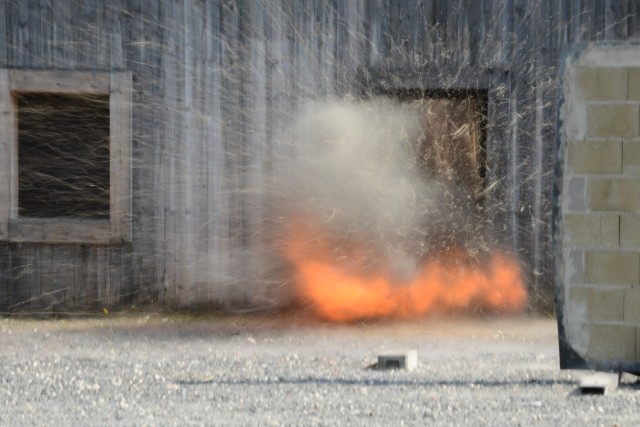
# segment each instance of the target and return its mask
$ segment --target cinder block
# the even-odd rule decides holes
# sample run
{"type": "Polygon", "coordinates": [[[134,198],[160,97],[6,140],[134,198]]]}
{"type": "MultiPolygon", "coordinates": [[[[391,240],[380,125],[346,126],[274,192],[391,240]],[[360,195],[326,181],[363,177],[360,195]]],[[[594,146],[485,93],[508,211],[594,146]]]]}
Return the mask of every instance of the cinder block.
{"type": "Polygon", "coordinates": [[[619,174],[622,170],[622,141],[577,141],[569,143],[568,150],[568,164],[570,172],[586,174],[619,174]]]}
{"type": "Polygon", "coordinates": [[[635,360],[636,356],[636,328],[632,326],[622,325],[589,325],[590,335],[588,351],[587,357],[596,359],[607,360],[635,360]]]}
{"type": "Polygon", "coordinates": [[[563,252],[563,256],[565,260],[565,266],[566,282],[575,285],[584,284],[584,275],[585,271],[584,266],[585,263],[584,258],[584,252],[580,250],[565,250],[563,252]]]}
{"type": "Polygon", "coordinates": [[[600,211],[640,211],[640,178],[633,178],[621,177],[619,178],[590,178],[587,183],[587,207],[593,210],[600,211]]]}
{"type": "Polygon", "coordinates": [[[609,138],[626,138],[638,136],[639,130],[639,106],[634,104],[609,104],[605,105],[587,105],[587,130],[586,134],[588,137],[609,138]]]}
{"type": "Polygon", "coordinates": [[[640,284],[640,253],[610,251],[612,252],[596,251],[588,251],[585,255],[585,283],[592,284],[626,284],[631,285],[640,284]]]}
{"type": "Polygon", "coordinates": [[[595,214],[577,213],[573,214],[569,213],[564,215],[563,220],[564,230],[564,243],[575,248],[595,247],[612,248],[617,248],[619,245],[619,215],[615,214],[609,214],[601,215],[595,214]]]}
{"type": "Polygon", "coordinates": [[[628,92],[628,70],[625,68],[584,68],[579,71],[578,82],[579,86],[583,93],[585,100],[626,100],[628,92]]]}
{"type": "Polygon", "coordinates": [[[624,290],[620,289],[609,290],[601,289],[572,287],[570,293],[570,299],[573,304],[584,304],[587,310],[586,315],[586,319],[591,322],[598,321],[622,321],[624,317],[624,305],[625,297],[624,290]]]}
{"type": "Polygon", "coordinates": [[[600,244],[601,223],[601,219],[598,215],[582,214],[566,214],[563,219],[565,244],[571,245],[573,247],[581,247],[596,246],[600,244]]]}
{"type": "Polygon", "coordinates": [[[617,389],[619,385],[620,374],[616,373],[610,373],[599,372],[585,376],[581,379],[579,387],[582,395],[606,395],[611,393],[617,389]]]}
{"type": "Polygon", "coordinates": [[[611,248],[615,248],[619,247],[620,229],[620,215],[603,215],[601,218],[600,243],[602,247],[611,248]]]}
{"type": "Polygon", "coordinates": [[[628,82],[629,87],[628,100],[640,100],[640,68],[630,68],[628,72],[629,72],[629,84],[628,82]]]}
{"type": "Polygon", "coordinates": [[[620,219],[620,246],[626,248],[636,248],[640,249],[640,215],[622,215],[620,219]]]}
{"type": "Polygon", "coordinates": [[[624,291],[624,321],[627,322],[640,323],[640,287],[632,287],[624,291]]]}
{"type": "Polygon", "coordinates": [[[568,179],[568,188],[566,192],[568,200],[567,203],[567,207],[568,211],[577,212],[582,212],[586,211],[586,179],[583,177],[573,177],[568,179]]]}
{"type": "Polygon", "coordinates": [[[384,353],[378,356],[377,368],[382,370],[387,369],[397,369],[414,370],[417,366],[417,350],[393,350],[384,353]]]}
{"type": "Polygon", "coordinates": [[[626,175],[640,175],[640,142],[624,141],[623,146],[623,153],[622,157],[623,167],[623,173],[626,175]]]}

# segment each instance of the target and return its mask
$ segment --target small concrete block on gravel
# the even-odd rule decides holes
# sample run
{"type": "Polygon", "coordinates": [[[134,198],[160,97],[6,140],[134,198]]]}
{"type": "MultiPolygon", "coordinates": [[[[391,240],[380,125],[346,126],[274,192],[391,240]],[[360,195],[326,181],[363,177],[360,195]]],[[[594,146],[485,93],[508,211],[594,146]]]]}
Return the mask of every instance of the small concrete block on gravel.
{"type": "Polygon", "coordinates": [[[615,391],[618,387],[620,377],[618,373],[609,373],[597,372],[592,374],[588,375],[581,379],[579,386],[581,394],[586,395],[592,394],[605,395],[615,391]]]}

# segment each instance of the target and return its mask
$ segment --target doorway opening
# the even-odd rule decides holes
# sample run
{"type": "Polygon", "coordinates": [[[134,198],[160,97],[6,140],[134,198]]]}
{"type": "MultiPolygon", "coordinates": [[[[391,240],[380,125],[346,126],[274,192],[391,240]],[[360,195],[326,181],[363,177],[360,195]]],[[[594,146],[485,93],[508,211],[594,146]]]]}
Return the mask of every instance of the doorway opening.
{"type": "Polygon", "coordinates": [[[395,90],[387,95],[403,103],[419,103],[423,123],[416,147],[420,170],[425,177],[442,181],[456,186],[474,197],[477,204],[481,204],[486,183],[487,162],[486,157],[487,91],[473,90],[395,90]]]}

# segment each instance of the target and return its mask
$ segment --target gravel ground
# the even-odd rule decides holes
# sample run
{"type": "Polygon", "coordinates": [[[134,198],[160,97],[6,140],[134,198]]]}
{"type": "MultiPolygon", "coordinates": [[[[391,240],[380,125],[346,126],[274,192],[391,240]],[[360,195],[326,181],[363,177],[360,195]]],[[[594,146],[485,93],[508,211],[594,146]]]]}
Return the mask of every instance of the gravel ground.
{"type": "Polygon", "coordinates": [[[579,396],[574,392],[581,372],[559,371],[555,319],[478,319],[362,324],[346,326],[315,323],[294,316],[201,318],[187,319],[157,314],[86,320],[30,320],[0,319],[0,426],[162,425],[445,425],[449,426],[522,425],[582,425],[625,426],[640,425],[640,414],[636,401],[640,388],[632,377],[615,392],[606,396],[579,396]],[[420,364],[415,371],[381,371],[369,368],[386,349],[417,349],[420,364]]]}

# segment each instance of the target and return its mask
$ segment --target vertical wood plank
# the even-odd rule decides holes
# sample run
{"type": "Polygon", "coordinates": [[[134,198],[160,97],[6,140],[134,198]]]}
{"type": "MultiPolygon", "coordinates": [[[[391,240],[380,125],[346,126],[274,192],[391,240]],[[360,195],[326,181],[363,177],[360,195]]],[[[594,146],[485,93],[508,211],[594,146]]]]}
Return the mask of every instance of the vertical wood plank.
{"type": "MultiPolygon", "coordinates": [[[[288,17],[289,29],[289,45],[290,53],[289,60],[291,64],[291,78],[289,82],[290,86],[289,99],[291,100],[293,109],[295,115],[298,107],[301,103],[302,97],[302,93],[306,88],[301,87],[302,82],[301,73],[304,51],[303,38],[302,34],[304,23],[304,10],[296,8],[296,5],[289,5],[290,17],[288,17]]],[[[336,67],[332,70],[336,73],[336,67]]]]}
{"type": "MultiPolygon", "coordinates": [[[[130,249],[120,253],[110,253],[117,258],[110,258],[112,264],[119,256],[126,256],[121,261],[135,269],[130,281],[121,285],[125,286],[121,291],[123,303],[130,304],[138,300],[148,301],[153,288],[154,252],[153,246],[155,218],[153,204],[152,176],[154,169],[153,158],[156,142],[150,138],[152,132],[148,124],[153,122],[151,110],[154,103],[162,103],[160,99],[154,99],[154,85],[160,78],[149,55],[150,49],[155,47],[153,40],[155,28],[153,26],[162,24],[151,22],[152,16],[159,5],[150,5],[146,9],[141,2],[126,2],[128,20],[121,22],[123,50],[124,54],[123,65],[135,78],[135,86],[132,90],[131,99],[132,110],[131,115],[134,125],[131,135],[131,182],[137,185],[131,191],[131,216],[135,224],[132,233],[130,249]]],[[[118,270],[110,267],[110,278],[118,270]]],[[[112,279],[111,286],[115,286],[112,279]]]]}
{"type": "Polygon", "coordinates": [[[96,255],[96,274],[95,301],[99,306],[101,308],[109,306],[110,286],[109,266],[110,262],[109,257],[110,253],[109,248],[101,247],[96,247],[94,248],[96,255]]]}
{"type": "Polygon", "coordinates": [[[574,31],[574,41],[579,42],[590,39],[591,25],[591,9],[588,7],[590,0],[574,0],[575,9],[574,20],[575,24],[574,31]]]}
{"type": "MultiPolygon", "coordinates": [[[[316,89],[316,94],[321,98],[325,98],[335,90],[335,74],[336,61],[335,57],[336,49],[336,35],[333,4],[320,0],[315,0],[312,11],[313,15],[312,19],[315,30],[312,39],[310,40],[311,48],[314,52],[313,79],[316,89]]],[[[270,49],[267,55],[267,62],[275,52],[270,49]]],[[[269,41],[269,35],[265,37],[269,41]]],[[[271,34],[273,31],[269,29],[271,34]]]]}
{"type": "Polygon", "coordinates": [[[109,66],[111,70],[125,71],[127,58],[126,53],[125,41],[123,33],[127,27],[127,23],[129,16],[129,3],[120,0],[108,1],[107,18],[106,17],[109,37],[109,66]]]}
{"type": "Polygon", "coordinates": [[[629,1],[625,1],[605,0],[605,8],[607,15],[606,23],[605,23],[607,31],[606,35],[607,39],[624,40],[628,38],[629,29],[628,27],[629,5],[629,1]]]}
{"type": "Polygon", "coordinates": [[[55,249],[53,256],[53,270],[52,291],[47,300],[47,311],[58,312],[68,307],[67,302],[75,286],[75,261],[74,257],[75,253],[75,245],[65,245],[55,249]]]}
{"type": "Polygon", "coordinates": [[[9,310],[12,311],[19,308],[24,305],[25,301],[28,297],[21,295],[20,280],[20,276],[24,269],[23,264],[20,258],[20,250],[21,244],[13,243],[9,245],[9,258],[8,263],[9,269],[8,274],[9,278],[9,282],[7,285],[7,305],[9,310]]]}
{"type": "MultiPolygon", "coordinates": [[[[36,246],[24,245],[23,250],[23,254],[27,257],[34,259],[35,265],[37,266],[36,271],[40,273],[40,283],[33,281],[31,284],[31,297],[33,302],[31,306],[33,308],[48,309],[51,301],[50,296],[54,294],[55,289],[54,284],[54,272],[55,268],[54,255],[56,248],[50,245],[38,245],[36,246]]],[[[24,288],[28,285],[21,280],[20,286],[24,288]]]]}
{"type": "Polygon", "coordinates": [[[483,36],[484,24],[483,1],[464,0],[462,6],[465,12],[466,19],[463,21],[464,29],[465,48],[469,54],[467,60],[468,65],[476,67],[479,65],[483,49],[482,45],[484,41],[483,36]]]}
{"type": "Polygon", "coordinates": [[[111,72],[110,77],[110,173],[110,227],[113,241],[131,241],[131,203],[132,198],[131,172],[132,102],[132,75],[128,72],[111,72]]]}
{"type": "MultiPolygon", "coordinates": [[[[542,89],[541,102],[547,107],[543,109],[542,124],[542,162],[543,178],[542,189],[544,196],[542,200],[540,223],[542,240],[540,249],[541,255],[538,287],[547,301],[549,307],[554,300],[555,270],[554,266],[552,233],[553,229],[553,217],[552,212],[554,175],[550,172],[554,170],[556,159],[556,123],[558,115],[558,103],[553,101],[559,99],[560,89],[555,75],[556,71],[547,70],[541,75],[542,81],[542,89]]],[[[550,56],[550,59],[557,56],[550,56]]]]}
{"type": "Polygon", "coordinates": [[[194,43],[197,43],[199,25],[194,5],[191,1],[186,0],[180,14],[176,15],[177,25],[183,28],[184,33],[180,47],[180,65],[182,69],[182,80],[181,89],[183,93],[182,100],[178,107],[182,113],[183,135],[180,156],[180,163],[181,168],[178,174],[180,185],[178,223],[179,252],[181,261],[179,265],[180,273],[180,287],[179,304],[189,306],[194,304],[195,284],[194,276],[196,265],[196,244],[198,219],[197,215],[198,191],[197,187],[199,142],[195,134],[197,127],[197,102],[195,85],[198,75],[196,63],[194,43]]]}
{"type": "Polygon", "coordinates": [[[52,279],[53,259],[52,261],[53,247],[36,244],[24,244],[20,246],[20,269],[18,273],[18,279],[19,293],[23,301],[28,302],[25,306],[33,310],[42,309],[46,307],[47,300],[45,294],[52,291],[52,279]]]}
{"type": "Polygon", "coordinates": [[[74,284],[71,297],[70,308],[74,310],[83,309],[87,306],[87,301],[86,296],[88,292],[88,284],[87,280],[88,276],[88,267],[87,263],[88,257],[88,252],[87,245],[83,244],[79,244],[74,247],[74,284]]]}
{"type": "Polygon", "coordinates": [[[433,14],[433,42],[435,46],[434,51],[434,65],[437,67],[446,67],[447,49],[447,42],[448,26],[447,17],[448,15],[447,10],[449,6],[449,2],[441,0],[432,0],[433,14]]]}
{"type": "MultiPolygon", "coordinates": [[[[365,44],[362,36],[364,31],[361,18],[364,14],[366,9],[363,2],[358,0],[346,2],[337,1],[337,31],[336,36],[337,50],[336,59],[338,67],[337,88],[338,92],[342,94],[346,94],[350,93],[353,87],[353,82],[352,78],[359,65],[362,64],[364,58],[365,44]]],[[[397,50],[399,59],[403,57],[404,46],[399,46],[397,50]]],[[[403,44],[405,39],[398,43],[403,44]]],[[[407,41],[409,37],[407,33],[406,37],[407,41]]]]}
{"type": "Polygon", "coordinates": [[[367,60],[368,65],[374,66],[381,65],[384,60],[384,49],[386,37],[384,31],[383,22],[384,24],[383,13],[385,0],[372,0],[367,2],[366,14],[367,28],[368,30],[366,34],[368,39],[367,60]]]}
{"type": "MultiPolygon", "coordinates": [[[[265,296],[267,277],[262,272],[264,267],[258,250],[265,244],[264,237],[264,220],[266,213],[264,209],[265,184],[267,177],[265,166],[267,154],[267,118],[266,114],[267,96],[267,60],[266,55],[267,49],[265,37],[266,25],[266,11],[264,5],[256,3],[248,11],[248,20],[247,25],[249,38],[247,42],[248,53],[247,62],[248,66],[246,88],[244,92],[247,99],[247,114],[246,141],[248,149],[247,174],[247,190],[246,195],[248,208],[250,213],[248,224],[247,261],[250,267],[247,276],[248,285],[243,296],[250,304],[254,304],[258,301],[265,302],[265,296]]],[[[309,46],[315,45],[314,38],[315,21],[309,17],[309,46]]],[[[308,78],[313,79],[313,70],[308,78]]],[[[310,47],[309,54],[314,54],[310,47]]]]}
{"type": "Polygon", "coordinates": [[[592,40],[601,40],[605,39],[606,34],[606,30],[605,25],[606,19],[605,0],[590,0],[590,16],[591,28],[590,35],[592,40]]]}
{"type": "Polygon", "coordinates": [[[97,247],[93,246],[87,246],[86,248],[87,252],[85,261],[86,267],[86,272],[82,294],[84,299],[81,303],[83,307],[93,311],[99,308],[98,284],[99,280],[98,275],[99,270],[98,265],[98,255],[97,247]]]}
{"type": "MultiPolygon", "coordinates": [[[[244,155],[242,144],[243,132],[241,120],[242,98],[242,75],[243,71],[242,56],[242,44],[240,14],[236,6],[231,4],[225,4],[222,8],[222,27],[224,52],[222,66],[224,71],[222,82],[222,116],[225,166],[224,167],[224,191],[228,199],[228,210],[223,214],[228,217],[229,231],[229,247],[224,261],[227,271],[232,272],[232,264],[242,248],[244,237],[244,225],[246,221],[241,195],[244,155]]],[[[232,280],[221,297],[224,301],[230,304],[236,303],[240,298],[242,292],[232,280]]]]}
{"type": "MultiPolygon", "coordinates": [[[[285,28],[285,19],[282,4],[267,7],[264,27],[265,47],[265,89],[264,100],[265,116],[264,166],[266,185],[269,189],[264,207],[266,214],[270,216],[273,208],[270,191],[273,187],[276,178],[286,166],[280,160],[280,149],[286,132],[285,123],[286,112],[291,104],[285,101],[286,96],[286,86],[285,82],[289,68],[289,63],[286,59],[287,46],[285,28]]],[[[331,6],[316,1],[314,5],[314,25],[316,29],[316,35],[312,42],[316,45],[324,43],[324,49],[316,50],[317,55],[315,60],[318,66],[313,77],[318,85],[318,90],[325,94],[330,88],[333,74],[323,73],[324,68],[330,68],[334,65],[327,62],[327,58],[332,54],[335,40],[335,32],[328,33],[326,25],[327,19],[326,10],[331,6]]],[[[260,279],[268,280],[268,276],[263,274],[260,279]]],[[[265,293],[270,291],[266,288],[265,293]]]]}
{"type": "Polygon", "coordinates": [[[111,26],[109,25],[110,13],[110,4],[107,2],[100,2],[96,5],[95,20],[95,35],[93,48],[95,56],[95,65],[98,70],[110,70],[110,46],[111,36],[110,38],[111,26]]]}
{"type": "Polygon", "coordinates": [[[53,59],[52,64],[55,69],[74,69],[76,62],[76,49],[73,41],[74,27],[69,21],[69,17],[74,16],[76,12],[75,5],[67,1],[58,3],[52,10],[53,32],[53,59]]]}
{"type": "Polygon", "coordinates": [[[499,69],[507,69],[511,46],[505,30],[505,26],[510,26],[512,30],[512,23],[507,3],[508,0],[503,0],[493,1],[487,0],[488,4],[485,8],[485,14],[487,14],[488,30],[485,42],[482,47],[486,49],[481,56],[486,57],[483,63],[493,66],[499,69]]]}
{"type": "Polygon", "coordinates": [[[468,11],[464,4],[464,0],[459,0],[458,5],[457,5],[460,11],[457,15],[458,16],[457,27],[458,28],[457,35],[457,40],[458,38],[456,57],[457,55],[456,63],[457,69],[462,69],[469,66],[470,58],[473,56],[472,51],[469,19],[470,19],[468,11]]]}
{"type": "Polygon", "coordinates": [[[9,88],[9,71],[6,69],[0,69],[0,240],[9,240],[9,224],[12,213],[11,207],[14,202],[12,196],[14,186],[15,164],[15,151],[17,135],[16,123],[12,97],[9,88]]]}
{"type": "Polygon", "coordinates": [[[53,68],[54,60],[54,44],[53,7],[50,1],[45,0],[41,0],[40,9],[41,7],[40,19],[44,28],[42,34],[43,40],[40,42],[43,44],[44,66],[46,68],[53,68]]]}
{"type": "Polygon", "coordinates": [[[179,62],[179,43],[180,31],[173,19],[177,13],[175,4],[168,3],[165,25],[165,59],[163,77],[163,84],[165,88],[165,96],[163,100],[166,110],[164,123],[165,153],[164,181],[165,203],[164,209],[165,249],[164,248],[166,263],[165,302],[174,306],[177,300],[179,280],[178,265],[178,231],[177,227],[178,195],[178,187],[175,181],[178,171],[179,142],[181,141],[181,133],[178,112],[178,105],[181,95],[179,88],[180,75],[179,62]]]}
{"type": "Polygon", "coordinates": [[[637,1],[629,0],[628,3],[628,13],[627,17],[628,33],[628,37],[636,37],[640,36],[640,5],[637,1]]]}
{"type": "Polygon", "coordinates": [[[176,226],[176,249],[175,253],[176,265],[176,297],[175,302],[180,305],[188,303],[190,280],[190,272],[186,268],[191,256],[188,232],[190,225],[192,206],[187,206],[192,197],[189,186],[190,182],[189,176],[190,172],[187,168],[187,161],[188,147],[192,142],[191,134],[186,122],[191,115],[191,111],[186,111],[192,107],[185,104],[191,101],[191,92],[187,93],[187,89],[191,83],[185,61],[188,31],[184,31],[186,2],[174,9],[173,22],[176,29],[174,33],[176,37],[175,78],[178,96],[174,104],[177,113],[174,117],[176,124],[176,133],[177,139],[173,141],[175,145],[174,156],[175,165],[174,186],[173,191],[176,191],[176,211],[175,216],[176,226]]]}
{"type": "Polygon", "coordinates": [[[205,228],[208,242],[206,278],[201,278],[208,283],[204,303],[213,303],[216,299],[221,297],[223,284],[226,280],[226,267],[222,262],[228,252],[228,216],[224,213],[228,212],[228,200],[223,190],[224,172],[224,158],[222,134],[221,100],[222,84],[222,70],[221,13],[220,6],[216,4],[206,3],[205,22],[207,62],[210,71],[205,81],[205,108],[207,112],[205,127],[205,150],[207,162],[207,219],[205,228]]]}
{"type": "Polygon", "coordinates": [[[98,39],[99,35],[99,22],[101,18],[100,13],[101,13],[102,5],[94,0],[84,0],[84,4],[82,4],[82,13],[83,31],[80,37],[83,41],[82,47],[84,54],[83,68],[105,70],[99,65],[107,59],[99,56],[99,52],[97,48],[100,42],[98,39]]]}
{"type": "Polygon", "coordinates": [[[90,13],[87,9],[87,0],[79,0],[71,3],[70,8],[71,14],[66,17],[67,21],[66,25],[70,26],[69,33],[69,50],[73,52],[74,64],[86,67],[89,62],[88,52],[89,53],[87,36],[88,22],[90,13]]]}
{"type": "Polygon", "coordinates": [[[41,269],[40,264],[41,258],[38,249],[31,245],[24,244],[20,245],[12,245],[12,269],[11,306],[19,311],[24,310],[30,310],[38,307],[41,294],[41,269]]]}
{"type": "Polygon", "coordinates": [[[29,64],[30,68],[43,68],[46,62],[46,58],[44,54],[44,50],[46,26],[44,22],[41,21],[40,10],[40,0],[28,0],[24,2],[27,6],[27,10],[26,25],[28,29],[29,36],[28,44],[29,64]]]}
{"type": "Polygon", "coordinates": [[[531,231],[533,240],[532,245],[531,252],[533,256],[533,289],[536,295],[539,295],[542,277],[540,273],[543,271],[544,253],[543,254],[545,236],[541,235],[544,230],[543,225],[543,214],[542,210],[543,204],[547,195],[545,184],[544,156],[545,152],[544,147],[545,140],[543,135],[544,127],[543,121],[545,117],[544,90],[544,79],[542,73],[542,62],[540,61],[536,71],[534,100],[535,104],[535,121],[533,127],[535,130],[535,138],[534,151],[532,154],[532,159],[533,169],[532,174],[535,179],[532,213],[532,229],[531,231]]]}
{"type": "Polygon", "coordinates": [[[111,250],[97,253],[99,275],[109,276],[103,280],[102,285],[109,287],[102,294],[100,298],[103,304],[107,304],[112,294],[119,294],[122,304],[130,304],[135,295],[144,287],[145,267],[144,263],[151,264],[151,255],[146,250],[145,242],[149,238],[150,230],[146,227],[151,218],[143,214],[144,201],[149,191],[149,182],[144,178],[146,169],[144,152],[153,144],[144,140],[144,136],[150,124],[146,119],[145,112],[148,104],[144,101],[146,85],[150,80],[144,71],[145,66],[142,57],[146,44],[142,21],[143,3],[129,0],[119,0],[109,3],[111,9],[109,19],[111,29],[110,58],[110,68],[119,71],[114,74],[124,76],[129,73],[126,83],[128,92],[124,93],[127,99],[129,127],[128,159],[122,165],[127,167],[128,174],[127,193],[122,195],[126,213],[122,218],[128,230],[120,251],[115,248],[111,250]],[[119,284],[113,280],[115,272],[121,271],[126,279],[119,284]],[[118,284],[120,289],[113,289],[118,284]]]}
{"type": "Polygon", "coordinates": [[[120,282],[115,282],[118,286],[114,288],[112,293],[118,297],[118,302],[125,304],[151,302],[150,300],[140,301],[133,298],[140,293],[140,289],[136,284],[134,277],[141,273],[138,265],[134,265],[133,248],[133,244],[127,244],[119,247],[112,247],[111,252],[110,259],[112,263],[112,269],[116,271],[112,277],[112,282],[114,281],[113,277],[120,277],[120,282]]]}
{"type": "Polygon", "coordinates": [[[485,57],[489,51],[492,41],[490,37],[491,25],[492,16],[487,12],[490,11],[491,5],[488,0],[481,0],[477,2],[472,2],[474,6],[469,6],[467,1],[466,8],[470,10],[469,15],[474,15],[473,8],[476,7],[476,18],[472,17],[470,21],[476,20],[475,28],[471,21],[469,25],[471,29],[476,34],[472,37],[477,37],[477,42],[474,46],[474,51],[472,54],[472,64],[481,68],[485,67],[487,63],[491,63],[491,60],[486,60],[490,58],[485,57]]]}
{"type": "MultiPolygon", "coordinates": [[[[165,185],[167,140],[162,126],[158,125],[148,130],[154,148],[152,163],[152,178],[151,206],[154,225],[154,230],[151,240],[152,247],[150,249],[153,266],[152,286],[149,290],[148,301],[155,302],[164,300],[165,292],[166,271],[165,234],[165,185]]],[[[150,103],[151,114],[150,122],[159,124],[165,122],[163,97],[164,89],[163,83],[164,79],[163,75],[166,64],[164,57],[164,23],[167,13],[164,4],[160,3],[150,9],[150,15],[145,24],[145,32],[150,39],[152,76],[150,103]]]]}
{"type": "Polygon", "coordinates": [[[13,60],[14,66],[21,67],[28,67],[30,64],[30,51],[29,47],[30,43],[30,34],[28,1],[14,3],[13,15],[9,17],[12,21],[13,33],[13,40],[10,40],[10,46],[13,50],[13,60]]]}
{"type": "MultiPolygon", "coordinates": [[[[518,145],[514,171],[518,195],[514,208],[516,220],[516,231],[518,245],[514,247],[522,257],[527,264],[527,273],[531,274],[535,267],[535,252],[537,245],[537,234],[538,229],[536,225],[535,208],[540,196],[534,192],[540,183],[542,171],[538,169],[537,152],[540,142],[536,134],[536,117],[539,109],[544,107],[536,104],[536,87],[525,82],[536,82],[538,78],[538,70],[541,64],[536,42],[537,29],[535,24],[539,19],[540,7],[527,7],[527,2],[516,0],[516,22],[518,34],[518,43],[520,47],[517,52],[516,66],[518,83],[517,91],[519,138],[513,143],[518,145]]],[[[531,275],[529,279],[536,280],[531,275]]]]}
{"type": "MultiPolygon", "coordinates": [[[[141,178],[138,191],[141,208],[140,212],[141,220],[139,239],[143,254],[141,262],[137,267],[143,271],[139,298],[140,302],[157,301],[159,293],[163,287],[164,276],[162,243],[164,239],[163,204],[164,197],[162,181],[163,177],[162,160],[163,140],[161,126],[138,126],[136,139],[140,140],[140,152],[135,161],[139,164],[141,178]]],[[[163,50],[164,5],[161,1],[146,8],[141,8],[139,20],[140,25],[138,37],[144,40],[144,48],[140,53],[140,64],[136,67],[139,78],[137,83],[139,87],[140,99],[136,104],[139,115],[135,123],[159,123],[163,121],[162,78],[163,50]]]]}
{"type": "Polygon", "coordinates": [[[203,304],[207,297],[207,290],[209,283],[207,275],[208,267],[208,248],[209,244],[207,228],[208,219],[207,215],[209,191],[206,186],[208,161],[206,128],[208,111],[207,107],[208,87],[208,75],[206,66],[208,59],[207,43],[201,41],[208,37],[207,28],[207,21],[205,15],[207,11],[205,3],[195,3],[193,12],[197,18],[198,24],[194,32],[195,39],[191,42],[196,46],[194,58],[194,63],[196,67],[194,71],[195,76],[193,90],[195,113],[193,134],[198,146],[192,148],[195,154],[196,171],[193,182],[196,204],[194,208],[194,222],[192,230],[195,237],[193,244],[195,254],[193,278],[194,293],[192,297],[196,304],[203,304]]]}
{"type": "Polygon", "coordinates": [[[68,307],[75,310],[86,304],[85,297],[87,284],[86,280],[87,276],[87,250],[86,245],[82,244],[74,246],[73,250],[74,254],[74,285],[72,291],[72,293],[69,298],[69,305],[68,307]]]}
{"type": "Polygon", "coordinates": [[[9,307],[9,288],[12,278],[10,273],[11,269],[10,256],[11,258],[11,249],[9,244],[4,242],[0,242],[0,314],[8,313],[9,307]]]}
{"type": "Polygon", "coordinates": [[[428,63],[430,54],[428,48],[428,17],[427,13],[428,9],[427,4],[429,0],[417,0],[409,12],[410,14],[409,18],[411,23],[411,38],[413,41],[413,46],[412,50],[413,54],[412,62],[414,67],[419,68],[424,68],[428,63]]]}
{"type": "Polygon", "coordinates": [[[544,32],[544,26],[538,25],[538,36],[540,40],[542,53],[541,57],[543,69],[538,70],[538,79],[541,85],[537,93],[537,105],[540,110],[539,115],[536,119],[536,126],[540,149],[539,157],[540,169],[540,193],[539,204],[536,208],[537,246],[535,250],[537,257],[535,261],[534,276],[534,285],[542,299],[553,301],[552,294],[554,283],[553,253],[551,236],[552,228],[552,218],[551,209],[553,197],[553,175],[549,172],[554,170],[555,160],[555,125],[557,114],[556,108],[558,92],[557,72],[555,68],[546,67],[559,58],[562,43],[560,35],[562,18],[561,9],[550,0],[546,0],[540,7],[541,19],[549,24],[556,31],[544,32]]]}
{"type": "MultiPolygon", "coordinates": [[[[269,161],[272,173],[276,174],[283,170],[274,168],[280,154],[280,148],[284,139],[285,127],[285,122],[290,105],[286,100],[287,96],[287,85],[290,72],[290,64],[288,60],[287,25],[285,13],[281,4],[270,7],[270,17],[267,28],[268,33],[267,44],[267,49],[270,60],[270,66],[268,70],[268,78],[267,87],[270,95],[267,100],[268,106],[269,124],[268,129],[270,133],[269,140],[270,145],[269,161]]],[[[326,52],[332,51],[332,45],[327,45],[326,52]]],[[[316,4],[317,8],[324,8],[324,4],[316,4]]],[[[325,33],[328,31],[323,25],[319,24],[325,33]]],[[[326,39],[335,38],[331,33],[326,39]]],[[[331,83],[326,82],[327,86],[331,83]]]]}
{"type": "MultiPolygon", "coordinates": [[[[560,33],[562,25],[560,25],[560,9],[552,0],[544,0],[540,7],[544,22],[548,23],[548,27],[552,30],[546,32],[540,31],[542,58],[545,65],[553,62],[555,58],[559,58],[560,52],[561,41],[560,33]]],[[[538,28],[542,25],[538,24],[538,28]]]]}
{"type": "Polygon", "coordinates": [[[7,30],[10,28],[7,21],[8,17],[7,12],[8,7],[7,2],[0,2],[0,68],[8,67],[7,57],[8,43],[7,30]]]}
{"type": "Polygon", "coordinates": [[[445,69],[450,70],[456,70],[459,58],[456,47],[459,42],[458,38],[459,28],[459,17],[460,12],[459,7],[459,0],[452,0],[445,3],[439,3],[440,7],[443,7],[443,15],[445,15],[446,23],[445,40],[444,47],[445,55],[443,63],[445,64],[445,69]]]}
{"type": "Polygon", "coordinates": [[[124,274],[125,271],[122,253],[125,249],[120,246],[113,246],[107,249],[108,253],[109,263],[107,274],[109,275],[109,289],[107,297],[107,300],[110,305],[115,305],[126,304],[129,302],[124,300],[124,291],[126,288],[126,283],[131,283],[131,279],[124,274]]]}

